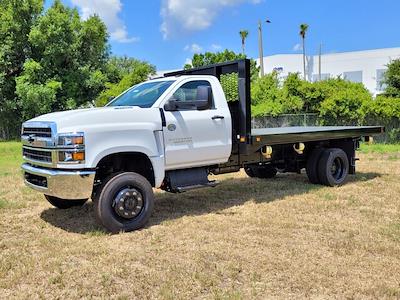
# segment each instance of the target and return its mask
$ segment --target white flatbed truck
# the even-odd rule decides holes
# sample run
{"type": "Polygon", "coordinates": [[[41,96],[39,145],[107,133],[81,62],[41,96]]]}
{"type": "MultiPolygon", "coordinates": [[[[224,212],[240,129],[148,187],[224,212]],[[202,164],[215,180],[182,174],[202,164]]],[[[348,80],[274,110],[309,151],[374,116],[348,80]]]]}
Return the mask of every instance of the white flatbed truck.
{"type": "Polygon", "coordinates": [[[44,115],[25,122],[22,127],[23,157],[25,161],[22,166],[25,183],[30,187],[44,194],[47,200],[56,207],[62,209],[83,205],[89,198],[93,199],[97,219],[109,232],[131,231],[143,227],[151,215],[154,204],[153,187],[176,193],[204,187],[214,187],[218,182],[208,180],[208,175],[236,172],[243,168],[250,177],[271,178],[279,172],[300,172],[305,168],[311,183],[333,186],[344,184],[348,175],[355,173],[356,151],[361,140],[383,132],[384,127],[296,127],[251,129],[250,82],[250,62],[246,59],[196,69],[186,70],[166,74],[164,78],[152,80],[136,85],[114,99],[105,107],[59,112],[44,115]],[[220,80],[222,74],[238,73],[238,101],[227,102],[220,80]]]}

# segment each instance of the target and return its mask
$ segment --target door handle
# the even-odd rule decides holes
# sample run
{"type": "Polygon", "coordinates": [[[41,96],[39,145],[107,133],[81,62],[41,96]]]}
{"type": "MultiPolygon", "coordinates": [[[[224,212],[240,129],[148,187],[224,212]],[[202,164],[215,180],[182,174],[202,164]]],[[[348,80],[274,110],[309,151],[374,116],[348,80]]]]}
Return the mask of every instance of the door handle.
{"type": "Polygon", "coordinates": [[[216,115],[212,117],[212,120],[223,119],[224,119],[224,116],[218,115],[216,115]]]}

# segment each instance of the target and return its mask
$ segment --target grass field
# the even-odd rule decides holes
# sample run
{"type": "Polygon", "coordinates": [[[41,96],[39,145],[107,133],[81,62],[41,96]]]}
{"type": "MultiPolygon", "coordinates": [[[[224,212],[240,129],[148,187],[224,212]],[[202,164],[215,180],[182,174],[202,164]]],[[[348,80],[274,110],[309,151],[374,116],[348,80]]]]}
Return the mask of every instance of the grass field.
{"type": "Polygon", "coordinates": [[[0,298],[52,298],[81,298],[148,299],[152,298],[171,299],[211,298],[215,299],[316,298],[400,298],[400,146],[363,146],[359,154],[358,175],[351,177],[348,184],[339,188],[329,188],[309,184],[305,175],[280,174],[275,180],[248,179],[243,173],[219,177],[222,182],[217,188],[200,190],[178,195],[158,193],[154,213],[150,223],[145,229],[136,232],[113,235],[106,234],[94,221],[91,201],[81,208],[62,211],[52,208],[41,195],[24,187],[19,173],[20,143],[0,143],[0,298]]]}

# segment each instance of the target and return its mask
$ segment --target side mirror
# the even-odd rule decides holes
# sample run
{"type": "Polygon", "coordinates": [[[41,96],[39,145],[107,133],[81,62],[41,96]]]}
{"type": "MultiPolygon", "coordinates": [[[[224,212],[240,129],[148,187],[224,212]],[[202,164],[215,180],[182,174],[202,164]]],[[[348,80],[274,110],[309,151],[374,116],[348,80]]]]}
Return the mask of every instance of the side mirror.
{"type": "Polygon", "coordinates": [[[173,99],[168,100],[164,106],[164,110],[167,111],[176,111],[178,107],[177,103],[179,102],[177,100],[172,98],[173,99]]]}

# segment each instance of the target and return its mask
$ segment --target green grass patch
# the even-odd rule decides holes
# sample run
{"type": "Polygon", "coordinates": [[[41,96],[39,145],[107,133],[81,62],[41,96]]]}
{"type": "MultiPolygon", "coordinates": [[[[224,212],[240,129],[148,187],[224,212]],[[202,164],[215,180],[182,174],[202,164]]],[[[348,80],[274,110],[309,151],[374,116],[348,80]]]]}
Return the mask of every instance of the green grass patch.
{"type": "Polygon", "coordinates": [[[90,231],[89,231],[85,233],[87,236],[94,237],[106,236],[110,234],[102,229],[95,229],[90,231]]]}
{"type": "Polygon", "coordinates": [[[0,210],[5,209],[15,209],[24,208],[26,207],[26,203],[14,202],[7,201],[3,199],[0,199],[0,210]]]}
{"type": "Polygon", "coordinates": [[[22,146],[20,142],[0,142],[0,176],[6,176],[15,171],[19,170],[19,166],[22,162],[22,146]]]}
{"type": "Polygon", "coordinates": [[[395,153],[399,152],[400,154],[400,144],[371,144],[371,145],[364,143],[362,143],[359,151],[362,153],[367,153],[365,154],[372,153],[377,153],[381,154],[390,153],[395,153]]]}
{"type": "Polygon", "coordinates": [[[390,224],[385,228],[384,229],[382,233],[397,242],[400,242],[400,221],[398,221],[390,224]]]}

